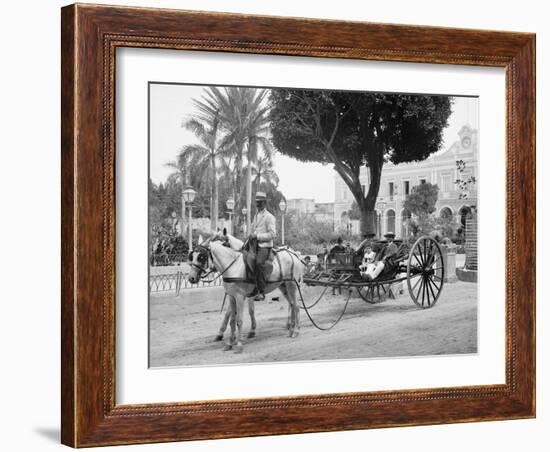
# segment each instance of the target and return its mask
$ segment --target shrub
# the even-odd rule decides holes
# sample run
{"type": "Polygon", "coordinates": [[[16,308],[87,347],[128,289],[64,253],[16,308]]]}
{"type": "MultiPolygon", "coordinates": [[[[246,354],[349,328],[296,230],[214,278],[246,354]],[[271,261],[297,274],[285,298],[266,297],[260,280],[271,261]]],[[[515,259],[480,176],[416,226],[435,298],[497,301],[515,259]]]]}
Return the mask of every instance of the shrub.
{"type": "Polygon", "coordinates": [[[332,222],[318,221],[311,215],[304,215],[294,212],[292,212],[285,217],[285,243],[294,249],[304,254],[319,254],[332,247],[340,236],[344,240],[344,244],[349,241],[352,247],[356,247],[360,241],[360,236],[344,235],[334,231],[332,222]]]}
{"type": "Polygon", "coordinates": [[[410,230],[414,239],[424,235],[429,235],[435,232],[441,237],[446,237],[450,239],[454,242],[458,239],[457,232],[459,225],[453,217],[443,217],[430,214],[410,220],[409,224],[410,226],[410,230]]]}

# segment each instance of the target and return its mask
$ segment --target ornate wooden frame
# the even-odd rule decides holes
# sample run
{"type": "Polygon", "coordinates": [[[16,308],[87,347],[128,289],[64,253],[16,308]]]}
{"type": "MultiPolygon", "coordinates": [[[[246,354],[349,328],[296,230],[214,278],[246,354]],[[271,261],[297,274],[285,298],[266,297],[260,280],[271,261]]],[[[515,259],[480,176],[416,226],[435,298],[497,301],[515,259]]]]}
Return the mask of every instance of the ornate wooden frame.
{"type": "Polygon", "coordinates": [[[75,447],[355,429],[535,417],[535,34],[517,33],[196,12],[85,5],[76,4],[62,8],[62,384],[62,443],[75,447]],[[114,88],[115,48],[124,46],[324,57],[504,67],[506,71],[507,140],[506,145],[507,202],[506,207],[506,383],[502,385],[355,393],[189,403],[174,403],[120,406],[115,404],[115,197],[114,88]]]}

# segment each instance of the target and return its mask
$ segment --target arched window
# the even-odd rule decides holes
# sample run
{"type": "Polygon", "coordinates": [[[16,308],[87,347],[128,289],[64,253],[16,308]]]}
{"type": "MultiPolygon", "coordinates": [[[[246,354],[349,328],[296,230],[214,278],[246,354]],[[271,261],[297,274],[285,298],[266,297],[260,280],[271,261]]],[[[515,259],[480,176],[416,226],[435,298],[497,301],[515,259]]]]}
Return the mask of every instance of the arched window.
{"type": "Polygon", "coordinates": [[[341,224],[344,229],[346,234],[347,234],[351,233],[352,223],[351,223],[349,215],[347,211],[343,211],[341,215],[341,224]]]}
{"type": "Polygon", "coordinates": [[[409,236],[410,226],[410,221],[412,216],[410,211],[404,208],[401,212],[401,237],[406,238],[409,236]]]}
{"type": "Polygon", "coordinates": [[[440,217],[443,218],[447,219],[451,219],[453,215],[453,212],[451,208],[449,207],[443,207],[440,211],[440,217]]]}
{"type": "Polygon", "coordinates": [[[460,219],[462,227],[465,227],[466,223],[466,219],[470,217],[472,214],[471,208],[468,206],[464,206],[459,210],[460,218],[460,219]]]}
{"type": "Polygon", "coordinates": [[[386,232],[391,232],[395,233],[395,212],[393,209],[389,209],[386,213],[386,221],[387,223],[386,232]]]}

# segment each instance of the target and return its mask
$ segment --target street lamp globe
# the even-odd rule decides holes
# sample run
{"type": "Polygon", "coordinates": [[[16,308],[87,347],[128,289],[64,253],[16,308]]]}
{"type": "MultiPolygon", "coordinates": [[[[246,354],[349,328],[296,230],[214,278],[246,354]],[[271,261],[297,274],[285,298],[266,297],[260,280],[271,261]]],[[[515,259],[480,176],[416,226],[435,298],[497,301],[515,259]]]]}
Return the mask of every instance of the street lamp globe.
{"type": "Polygon", "coordinates": [[[183,190],[182,195],[186,203],[192,203],[194,200],[197,193],[190,185],[183,190]]]}
{"type": "Polygon", "coordinates": [[[279,204],[280,211],[284,213],[286,210],[286,205],[287,207],[285,200],[283,199],[282,198],[279,204]]]}
{"type": "Polygon", "coordinates": [[[226,202],[226,206],[228,210],[233,211],[233,207],[234,209],[235,202],[233,198],[229,198],[226,202]]]}

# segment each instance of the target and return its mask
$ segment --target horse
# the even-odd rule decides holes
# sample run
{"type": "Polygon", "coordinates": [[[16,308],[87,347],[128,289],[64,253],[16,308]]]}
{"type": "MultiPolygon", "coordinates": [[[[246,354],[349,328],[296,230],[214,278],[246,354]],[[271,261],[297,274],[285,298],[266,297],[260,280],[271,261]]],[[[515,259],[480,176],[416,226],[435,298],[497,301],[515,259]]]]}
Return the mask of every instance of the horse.
{"type": "MultiPolygon", "coordinates": [[[[189,259],[191,268],[188,275],[189,283],[196,284],[202,276],[214,271],[218,272],[223,279],[224,291],[229,295],[231,311],[235,320],[230,322],[231,328],[231,334],[224,350],[234,349],[238,354],[243,351],[242,337],[244,301],[254,288],[255,283],[248,280],[243,253],[236,250],[239,244],[236,238],[218,233],[196,246],[190,254],[189,259]],[[223,242],[228,242],[230,246],[225,246],[223,242]]],[[[286,249],[279,252],[278,258],[274,260],[273,270],[267,282],[265,289],[266,294],[279,289],[289,304],[289,318],[287,324],[290,338],[298,337],[300,327],[299,323],[298,286],[302,279],[305,267],[300,258],[291,250],[286,249]]]]}
{"type": "MultiPolygon", "coordinates": [[[[213,342],[222,341],[229,322],[236,322],[236,311],[234,307],[236,302],[233,296],[226,293],[226,297],[230,298],[221,324],[213,342]]],[[[217,233],[213,239],[223,241],[225,245],[236,251],[242,251],[244,244],[242,241],[228,234],[226,229],[224,228],[223,233],[217,233]]],[[[256,335],[255,305],[253,297],[247,297],[248,311],[251,322],[251,327],[247,335],[247,338],[254,338],[256,335]]],[[[289,304],[287,323],[286,321],[286,329],[290,330],[292,312],[291,307],[289,304]]],[[[199,237],[199,243],[202,243],[202,237],[199,237]]],[[[303,263],[306,265],[306,272],[307,270],[307,263],[303,263]]]]}
{"type": "MultiPolygon", "coordinates": [[[[225,332],[230,321],[234,323],[236,320],[236,313],[234,308],[236,302],[233,296],[227,293],[225,297],[229,297],[229,301],[220,327],[213,341],[222,341],[225,332]]],[[[228,234],[224,227],[223,234],[214,236],[213,240],[221,240],[228,246],[235,251],[242,251],[244,243],[240,240],[228,234]]],[[[248,310],[251,322],[250,330],[247,335],[247,338],[254,338],[256,335],[256,329],[255,306],[253,298],[249,297],[247,298],[248,306],[248,310]]],[[[199,237],[199,243],[202,242],[202,237],[199,237]]]]}

